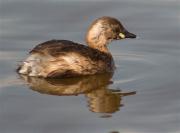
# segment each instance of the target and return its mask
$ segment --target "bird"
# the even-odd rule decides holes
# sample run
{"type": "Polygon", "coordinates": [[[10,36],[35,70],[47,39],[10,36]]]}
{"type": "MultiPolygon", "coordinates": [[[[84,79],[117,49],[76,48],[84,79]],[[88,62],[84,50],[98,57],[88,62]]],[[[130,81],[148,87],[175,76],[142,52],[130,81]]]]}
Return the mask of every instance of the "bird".
{"type": "Polygon", "coordinates": [[[77,43],[72,41],[66,40],[50,40],[37,45],[29,52],[29,56],[23,61],[19,65],[17,69],[17,73],[29,76],[45,78],[56,78],[73,77],[78,76],[91,75],[105,73],[113,73],[115,69],[115,64],[112,55],[108,49],[108,44],[114,40],[121,40],[127,38],[136,38],[136,35],[126,30],[119,20],[114,17],[104,16],[95,20],[89,27],[86,34],[86,39],[87,45],[77,43]]]}

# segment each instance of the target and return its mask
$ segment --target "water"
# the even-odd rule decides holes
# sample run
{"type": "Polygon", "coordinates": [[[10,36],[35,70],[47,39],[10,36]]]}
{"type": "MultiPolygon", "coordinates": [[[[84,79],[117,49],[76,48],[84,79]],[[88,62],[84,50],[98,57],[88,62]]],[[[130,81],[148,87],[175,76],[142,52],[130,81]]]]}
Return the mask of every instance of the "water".
{"type": "Polygon", "coordinates": [[[180,133],[180,97],[180,70],[179,72],[180,64],[180,30],[179,1],[175,0],[168,0],[164,1],[160,0],[146,1],[139,0],[115,1],[94,1],[90,2],[76,1],[61,1],[55,0],[49,1],[31,0],[0,0],[0,93],[0,132],[3,133],[99,133],[180,133]],[[51,39],[67,39],[82,43],[85,43],[84,38],[85,33],[88,26],[92,21],[101,16],[112,16],[120,19],[126,28],[131,32],[137,34],[138,38],[130,40],[115,41],[110,45],[110,49],[114,57],[117,68],[110,82],[111,76],[103,76],[80,78],[68,80],[54,81],[40,81],[37,79],[27,79],[27,77],[19,77],[15,72],[18,62],[22,60],[27,56],[27,52],[39,43],[51,39]]]}

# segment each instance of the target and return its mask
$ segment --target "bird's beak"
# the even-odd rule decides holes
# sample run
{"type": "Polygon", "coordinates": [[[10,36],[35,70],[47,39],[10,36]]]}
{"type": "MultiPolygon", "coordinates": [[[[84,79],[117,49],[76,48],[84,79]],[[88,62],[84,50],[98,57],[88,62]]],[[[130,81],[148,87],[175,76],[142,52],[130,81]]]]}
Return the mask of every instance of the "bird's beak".
{"type": "Polygon", "coordinates": [[[127,31],[123,32],[125,33],[119,33],[119,37],[122,39],[127,38],[136,38],[136,35],[127,31]]]}
{"type": "Polygon", "coordinates": [[[136,35],[127,31],[123,34],[125,34],[125,38],[136,38],[136,35]]]}

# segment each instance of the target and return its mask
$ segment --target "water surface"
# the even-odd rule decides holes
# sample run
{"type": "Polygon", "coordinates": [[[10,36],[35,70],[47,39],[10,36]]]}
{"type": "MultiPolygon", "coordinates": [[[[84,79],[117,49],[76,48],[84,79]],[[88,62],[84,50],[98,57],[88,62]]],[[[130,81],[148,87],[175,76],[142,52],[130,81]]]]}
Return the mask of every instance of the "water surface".
{"type": "Polygon", "coordinates": [[[180,113],[180,70],[179,72],[180,64],[180,29],[179,2],[175,0],[163,0],[144,1],[140,0],[112,1],[94,1],[90,2],[76,1],[62,1],[54,0],[50,1],[30,0],[0,0],[0,100],[0,132],[5,133],[103,133],[109,133],[113,132],[126,133],[180,133],[180,113]],[[112,78],[107,76],[101,76],[79,79],[56,81],[40,81],[36,79],[28,79],[25,77],[19,77],[15,72],[18,62],[22,60],[26,57],[29,50],[39,43],[51,39],[66,39],[71,40],[85,44],[84,36],[88,26],[93,20],[102,16],[112,16],[118,18],[130,32],[137,34],[138,38],[113,42],[109,47],[114,57],[117,68],[112,78]]]}

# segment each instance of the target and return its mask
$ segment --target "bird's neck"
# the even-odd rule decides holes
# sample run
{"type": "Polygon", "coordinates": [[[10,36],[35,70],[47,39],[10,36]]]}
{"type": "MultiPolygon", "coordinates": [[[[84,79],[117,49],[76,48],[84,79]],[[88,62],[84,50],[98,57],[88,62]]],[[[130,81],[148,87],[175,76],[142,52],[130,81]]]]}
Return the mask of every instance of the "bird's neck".
{"type": "Polygon", "coordinates": [[[96,46],[93,45],[89,45],[91,48],[99,50],[101,52],[105,53],[110,54],[110,53],[106,45],[94,45],[96,46]]]}
{"type": "Polygon", "coordinates": [[[108,47],[107,47],[110,42],[110,40],[108,41],[107,39],[103,38],[99,37],[101,38],[96,39],[98,38],[91,39],[90,41],[87,41],[89,47],[96,49],[104,53],[110,54],[109,49],[108,51],[108,47]]]}

